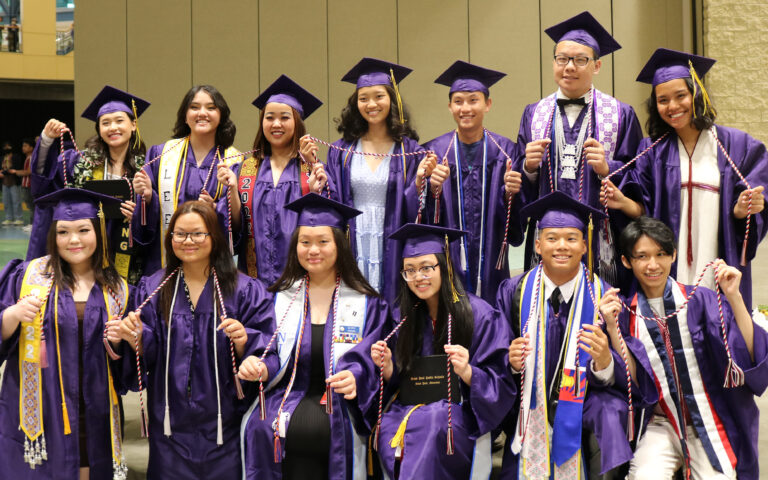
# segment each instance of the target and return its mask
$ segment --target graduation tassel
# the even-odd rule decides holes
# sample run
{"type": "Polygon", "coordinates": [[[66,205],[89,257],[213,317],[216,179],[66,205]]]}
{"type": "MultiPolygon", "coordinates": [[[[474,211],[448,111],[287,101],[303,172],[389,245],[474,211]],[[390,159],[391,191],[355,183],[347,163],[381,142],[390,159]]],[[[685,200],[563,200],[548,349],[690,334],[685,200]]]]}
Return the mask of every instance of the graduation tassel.
{"type": "Polygon", "coordinates": [[[223,438],[222,417],[220,412],[217,416],[217,445],[222,445],[223,443],[223,438]]]}
{"type": "Polygon", "coordinates": [[[593,235],[594,227],[591,214],[590,214],[587,232],[588,232],[588,238],[587,242],[588,250],[588,268],[589,278],[591,279],[593,275],[594,271],[593,235]]]}
{"type": "Polygon", "coordinates": [[[261,421],[265,421],[266,417],[265,396],[264,392],[263,383],[261,380],[259,383],[259,417],[261,421]]]}
{"type": "Polygon", "coordinates": [[[171,436],[172,433],[170,421],[169,406],[168,404],[165,405],[164,416],[163,424],[164,434],[166,436],[171,436]]]}
{"type": "MultiPolygon", "coordinates": [[[[398,109],[399,119],[401,125],[405,125],[405,122],[403,105],[397,82],[392,68],[390,68],[390,76],[394,92],[395,92],[396,102],[398,109]]],[[[403,143],[401,142],[402,162],[403,176],[405,182],[406,180],[406,164],[405,151],[403,143]]]]}
{"type": "Polygon", "coordinates": [[[452,455],[454,454],[454,450],[453,431],[452,426],[449,425],[447,432],[447,447],[446,454],[448,455],[452,455]]]}
{"type": "Polygon", "coordinates": [[[58,323],[58,286],[56,286],[54,290],[54,323],[56,340],[57,360],[58,372],[61,395],[61,399],[64,435],[68,435],[71,434],[71,429],[70,425],[63,380],[62,367],[60,348],[60,343],[58,323]]]}
{"type": "Polygon", "coordinates": [[[373,470],[373,457],[372,446],[371,442],[372,436],[368,437],[367,461],[367,473],[368,477],[372,477],[374,473],[373,470]]]}
{"type": "Polygon", "coordinates": [[[105,216],[103,210],[103,206],[101,202],[99,202],[99,209],[98,214],[100,227],[100,231],[102,243],[102,268],[107,268],[109,265],[109,260],[107,248],[107,238],[105,222],[105,216]]]}
{"type": "Polygon", "coordinates": [[[455,288],[454,281],[453,283],[454,273],[451,260],[450,259],[449,240],[447,235],[445,235],[445,243],[446,261],[448,269],[448,274],[450,283],[452,299],[454,303],[458,302],[459,298],[458,294],[455,288]]]}
{"type": "Polygon", "coordinates": [[[132,105],[132,109],[134,118],[134,122],[136,126],[136,133],[134,142],[133,147],[134,150],[139,148],[141,143],[141,137],[138,122],[138,115],[135,100],[131,100],[132,105]]]}
{"type": "Polygon", "coordinates": [[[40,363],[40,367],[44,369],[48,368],[49,364],[48,362],[46,342],[43,334],[40,345],[40,354],[39,352],[40,360],[39,358],[40,363]]]}
{"type": "Polygon", "coordinates": [[[274,463],[280,463],[282,458],[281,445],[280,438],[277,432],[278,431],[275,431],[274,436],[274,444],[273,448],[274,452],[274,463]]]}
{"type": "Polygon", "coordinates": [[[326,390],[325,394],[326,398],[325,410],[328,415],[332,415],[333,414],[332,397],[333,392],[331,387],[330,384],[326,384],[326,390]]]}

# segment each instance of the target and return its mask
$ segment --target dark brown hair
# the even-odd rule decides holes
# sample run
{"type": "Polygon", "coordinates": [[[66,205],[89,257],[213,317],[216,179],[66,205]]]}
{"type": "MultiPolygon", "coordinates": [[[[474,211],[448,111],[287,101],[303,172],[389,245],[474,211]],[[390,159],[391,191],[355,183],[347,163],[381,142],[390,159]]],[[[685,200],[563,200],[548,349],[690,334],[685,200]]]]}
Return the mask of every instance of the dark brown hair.
{"type": "MultiPolygon", "coordinates": [[[[345,232],[335,227],[331,227],[332,232],[337,251],[337,257],[335,267],[341,278],[346,285],[358,292],[365,295],[378,296],[377,292],[373,289],[360,271],[353,255],[345,232]]],[[[297,281],[305,276],[308,272],[299,264],[297,249],[300,225],[294,231],[290,242],[285,269],[280,277],[268,290],[274,293],[288,289],[297,281]]]]}
{"type": "MultiPolygon", "coordinates": [[[[201,201],[194,200],[185,202],[174,212],[164,239],[164,244],[166,252],[166,266],[165,275],[168,276],[182,264],[173,251],[172,233],[179,217],[189,213],[198,214],[202,219],[208,231],[211,242],[210,266],[216,270],[223,296],[228,297],[234,295],[237,287],[238,272],[224,235],[218,221],[216,213],[210,205],[201,201]]],[[[171,304],[175,290],[175,281],[169,281],[160,291],[160,304],[166,320],[169,318],[171,304]]]]}
{"type": "MultiPolygon", "coordinates": [[[[655,140],[667,133],[673,133],[674,129],[662,119],[658,111],[655,87],[652,87],[651,95],[646,102],[646,106],[649,116],[646,124],[646,128],[651,139],[655,140]]],[[[698,88],[696,95],[693,99],[693,106],[697,115],[693,116],[691,123],[697,130],[701,131],[709,128],[714,124],[716,117],[716,113],[713,108],[708,109],[704,114],[704,102],[702,92],[698,88]]],[[[689,77],[684,79],[689,92],[693,94],[693,79],[689,77]]]]}
{"type": "MultiPolygon", "coordinates": [[[[142,139],[136,146],[136,139],[137,131],[132,131],[124,163],[125,173],[126,178],[132,179],[139,169],[135,159],[137,155],[146,155],[146,147],[142,139]]],[[[99,121],[97,120],[95,127],[96,134],[88,139],[85,144],[85,148],[95,151],[104,162],[111,160],[108,146],[100,134],[99,121]]],[[[135,121],[134,115],[126,112],[121,112],[126,114],[131,121],[135,121]]]]}
{"type": "Polygon", "coordinates": [[[191,88],[184,97],[177,112],[177,119],[172,133],[173,138],[182,138],[188,136],[192,130],[186,122],[186,117],[187,111],[195,96],[198,92],[203,91],[209,94],[220,113],[220,122],[216,131],[216,145],[226,149],[233,145],[236,132],[236,127],[230,116],[230,110],[226,101],[221,93],[214,87],[210,85],[198,85],[191,88]]]}
{"type": "MultiPolygon", "coordinates": [[[[334,120],[337,124],[337,129],[342,135],[346,142],[352,142],[357,140],[365,134],[368,130],[368,123],[362,116],[358,107],[358,95],[359,89],[356,89],[354,93],[349,97],[347,104],[343,109],[341,113],[341,118],[335,118],[334,120]]],[[[403,112],[404,122],[400,123],[399,112],[395,92],[392,86],[388,85],[383,85],[389,96],[390,100],[390,110],[386,120],[387,130],[389,135],[394,141],[398,143],[402,141],[404,137],[409,137],[418,142],[419,137],[415,129],[410,126],[410,116],[407,108],[403,104],[403,112]]]]}
{"type": "MultiPolygon", "coordinates": [[[[101,237],[99,219],[89,219],[93,227],[96,238],[96,248],[91,258],[91,269],[93,270],[95,281],[102,286],[107,286],[115,291],[119,291],[121,287],[121,281],[119,275],[115,269],[112,259],[108,258],[108,267],[102,267],[103,255],[103,241],[101,237]]],[[[47,235],[47,249],[50,256],[47,268],[53,271],[55,284],[60,288],[67,288],[74,291],[75,282],[74,276],[68,263],[60,256],[56,242],[58,221],[53,221],[47,235]]],[[[107,251],[109,251],[109,244],[107,240],[107,251]]]]}
{"type": "MultiPolygon", "coordinates": [[[[257,159],[261,160],[272,154],[271,149],[271,145],[267,140],[263,131],[263,123],[266,110],[262,109],[259,118],[259,125],[253,145],[254,155],[257,159]]],[[[291,106],[294,123],[294,133],[292,141],[292,149],[295,156],[298,156],[300,142],[299,141],[306,133],[306,127],[298,112],[291,106]]]]}

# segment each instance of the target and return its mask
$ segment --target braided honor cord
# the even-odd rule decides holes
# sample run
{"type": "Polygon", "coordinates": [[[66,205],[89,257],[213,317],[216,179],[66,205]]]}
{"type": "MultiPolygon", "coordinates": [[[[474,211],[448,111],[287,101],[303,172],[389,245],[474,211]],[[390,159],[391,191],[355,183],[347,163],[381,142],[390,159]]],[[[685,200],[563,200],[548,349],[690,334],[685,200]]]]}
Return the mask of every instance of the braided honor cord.
{"type": "MultiPolygon", "coordinates": [[[[235,388],[238,400],[242,400],[244,396],[241,384],[237,374],[237,366],[236,357],[234,349],[234,343],[230,336],[229,340],[231,361],[235,388]]],[[[221,311],[221,320],[223,321],[228,318],[220,285],[215,267],[212,266],[211,269],[215,288],[217,293],[221,311]]]]}
{"type": "MultiPolygon", "coordinates": [[[[508,248],[508,239],[511,216],[511,210],[514,198],[514,194],[509,194],[508,196],[506,210],[506,218],[504,232],[504,237],[496,264],[496,270],[501,270],[504,265],[508,248]]],[[[487,136],[497,148],[505,157],[509,165],[508,169],[511,169],[513,163],[511,158],[503,148],[499,144],[489,130],[484,129],[484,131],[487,136]]]]}

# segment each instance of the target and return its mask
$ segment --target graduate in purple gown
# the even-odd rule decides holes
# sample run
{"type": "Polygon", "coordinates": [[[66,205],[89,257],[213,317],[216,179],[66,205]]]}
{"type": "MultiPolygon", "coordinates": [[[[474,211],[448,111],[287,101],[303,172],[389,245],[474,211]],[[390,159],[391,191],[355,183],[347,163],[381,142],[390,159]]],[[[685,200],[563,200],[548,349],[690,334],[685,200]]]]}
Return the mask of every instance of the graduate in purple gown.
{"type": "Polygon", "coordinates": [[[515,201],[514,196],[520,191],[521,181],[515,142],[485,129],[483,125],[484,116],[491,109],[490,87],[506,74],[457,60],[434,82],[449,87],[449,108],[457,125],[456,129],[426,143],[423,148],[435,151],[438,156],[438,164],[432,159],[422,160],[416,174],[416,186],[421,184],[426,174],[432,195],[428,195],[428,209],[422,216],[422,223],[434,223],[468,231],[468,237],[451,246],[452,256],[457,259],[465,288],[489,302],[494,301],[498,286],[502,280],[509,277],[509,267],[506,258],[507,252],[502,247],[506,233],[507,208],[509,196],[513,197],[513,216],[510,220],[508,244],[519,245],[524,237],[517,216],[520,201],[515,201]],[[436,192],[440,196],[440,212],[436,223],[434,213],[436,192]],[[496,268],[499,255],[503,256],[501,268],[496,268]]]}
{"type": "MultiPolygon", "coordinates": [[[[614,188],[610,206],[621,209],[634,218],[641,213],[661,220],[672,229],[678,240],[679,258],[672,268],[672,275],[683,283],[692,284],[708,262],[720,257],[742,272],[741,291],[748,308],[752,308],[751,275],[750,263],[768,229],[768,212],[764,208],[764,189],[768,182],[768,155],[764,144],[742,131],[714,124],[716,113],[700,80],[716,61],[712,59],[665,49],[657,49],[638,77],[638,81],[652,84],[652,91],[647,103],[649,115],[647,126],[650,137],[643,140],[637,153],[642,152],[658,140],[656,145],[637,160],[630,178],[626,178],[622,188],[627,197],[614,188]],[[745,245],[748,206],[751,193],[752,199],[749,234],[745,245]],[[746,183],[728,162],[723,150],[727,151],[746,183]]],[[[714,288],[714,274],[710,271],[705,277],[705,287],[714,288]]]]}
{"type": "MultiPolygon", "coordinates": [[[[546,33],[556,42],[552,67],[558,91],[536,103],[526,106],[521,119],[517,143],[521,155],[523,170],[523,197],[527,203],[553,190],[563,191],[571,197],[595,208],[601,208],[600,199],[601,177],[616,170],[633,157],[642,136],[640,125],[632,107],[594,88],[593,76],[599,74],[602,64],[600,58],[622,48],[588,11],[582,13],[547,29],[546,33]]],[[[599,256],[609,273],[614,269],[613,246],[606,243],[599,256]]],[[[529,224],[525,260],[528,269],[533,251],[535,225],[529,224]]],[[[604,228],[596,226],[596,237],[598,232],[605,238],[604,228]]],[[[602,276],[602,268],[597,269],[602,276]]]]}
{"type": "MultiPolygon", "coordinates": [[[[400,242],[389,237],[400,226],[415,219],[418,192],[413,184],[416,167],[424,155],[390,156],[386,155],[420,152],[424,150],[418,143],[418,135],[409,121],[408,112],[402,102],[397,85],[410,73],[411,69],[385,61],[365,57],[341,79],[357,86],[341,113],[338,130],[344,136],[332,145],[347,151],[330,148],[325,166],[332,198],[361,210],[363,214],[350,223],[350,241],[360,270],[374,288],[389,302],[395,300],[401,247],[400,242]],[[375,155],[356,154],[351,151],[370,153],[375,155]]],[[[318,148],[308,137],[302,140],[302,153],[308,158],[316,153],[318,148]]]]}
{"type": "MultiPolygon", "coordinates": [[[[310,176],[316,193],[320,193],[325,186],[325,174],[321,166],[316,167],[316,175],[312,176],[311,166],[299,157],[299,139],[306,134],[304,120],[322,105],[321,101],[285,75],[281,75],[252,103],[261,110],[260,125],[252,148],[257,151],[242,163],[231,168],[224,165],[218,166],[218,176],[220,183],[234,189],[240,194],[232,196],[231,221],[240,270],[270,286],[279,278],[285,267],[287,253],[286,249],[296,225],[297,214],[282,207],[309,192],[310,176]],[[315,176],[321,176],[320,181],[315,181],[315,176]]],[[[217,211],[224,222],[224,229],[228,228],[227,202],[218,202],[217,211]]]]}
{"type": "Polygon", "coordinates": [[[237,271],[214,211],[206,201],[189,201],[181,205],[172,218],[165,239],[167,258],[167,268],[143,279],[135,291],[136,306],[155,293],[139,313],[130,312],[121,325],[123,338],[133,344],[137,333],[144,367],[142,380],[148,389],[149,479],[236,478],[240,475],[241,462],[238,432],[242,416],[248,406],[242,398],[235,371],[240,358],[261,352],[274,329],[274,322],[271,297],[260,282],[237,271]]]}
{"type": "Polygon", "coordinates": [[[0,317],[2,324],[2,339],[0,343],[0,363],[4,363],[3,383],[0,392],[0,461],[4,477],[14,479],[89,478],[125,480],[127,472],[122,443],[120,394],[124,392],[118,353],[120,317],[130,305],[129,285],[117,273],[108,255],[99,220],[99,203],[118,203],[114,198],[78,189],[63,189],[37,200],[40,206],[52,209],[52,225],[45,236],[49,255],[27,261],[13,260],[0,272],[0,317]]]}
{"type": "MultiPolygon", "coordinates": [[[[111,86],[105,86],[81,115],[95,123],[96,135],[89,138],[79,153],[69,139],[65,139],[65,144],[60,146],[61,130],[68,128],[64,123],[52,118],[46,124],[31,156],[31,192],[34,198],[38,198],[68,186],[83,188],[88,180],[124,180],[129,183],[144,163],[146,148],[139,134],[137,119],[150,105],[147,101],[111,86]]],[[[109,219],[107,223],[112,257],[119,274],[135,285],[143,272],[144,254],[132,246],[129,226],[136,204],[133,198],[121,203],[120,210],[124,218],[109,219]]],[[[39,213],[34,220],[27,252],[28,261],[46,254],[45,238],[51,224],[52,208],[38,208],[39,213]]]]}
{"type": "Polygon", "coordinates": [[[460,278],[454,275],[452,259],[446,249],[449,239],[455,240],[466,232],[423,224],[407,224],[393,234],[404,242],[400,288],[399,307],[403,319],[391,348],[382,340],[371,347],[369,360],[378,366],[382,364],[387,398],[379,429],[373,440],[385,478],[436,478],[447,479],[488,478],[491,470],[492,435],[514,403],[516,390],[507,364],[507,347],[509,343],[509,328],[501,314],[482,299],[464,291],[460,278]],[[424,400],[421,393],[410,399],[404,395],[413,373],[434,354],[438,363],[439,395],[430,401],[424,400]],[[448,383],[449,374],[453,379],[449,390],[448,383]]]}
{"type": "Polygon", "coordinates": [[[286,207],[298,214],[297,227],[291,239],[285,272],[271,288],[275,293],[275,315],[280,321],[279,331],[263,361],[255,356],[246,358],[240,368],[241,379],[265,382],[267,392],[263,398],[257,398],[243,419],[242,440],[245,479],[365,479],[367,435],[369,431],[359,412],[376,408],[378,397],[378,378],[369,354],[372,342],[383,336],[383,329],[392,327],[389,306],[371,287],[356,266],[345,232],[347,224],[359,211],[311,192],[286,207]],[[265,413],[263,420],[259,411],[263,408],[265,413]]]}
{"type": "Polygon", "coordinates": [[[237,128],[230,117],[230,110],[222,94],[212,85],[199,85],[191,88],[184,97],[178,111],[172,137],[169,141],[151,147],[147,156],[147,165],[138,172],[134,179],[134,188],[137,194],[143,197],[144,207],[139,204],[132,223],[134,237],[137,242],[148,249],[145,271],[148,276],[165,266],[165,253],[163,243],[171,217],[178,206],[189,200],[202,200],[213,206],[220,200],[227,201],[228,192],[226,187],[217,181],[216,165],[223,163],[230,165],[242,161],[238,151],[232,146],[237,128]]]}
{"type": "Polygon", "coordinates": [[[610,291],[600,308],[606,318],[618,315],[622,331],[641,342],[645,356],[638,364],[654,382],[659,400],[643,411],[639,421],[640,433],[628,478],[673,478],[675,471],[682,467],[686,478],[723,478],[758,479],[758,409],[753,397],[762,395],[768,385],[768,332],[754,323],[738,287],[742,272],[719,259],[715,265],[721,296],[703,286],[693,291],[693,286],[676,282],[670,274],[677,252],[675,235],[662,221],[642,216],[625,228],[619,240],[622,262],[635,275],[640,287],[634,297],[622,298],[610,291]],[[718,313],[722,305],[722,319],[718,313]]]}
{"type": "MultiPolygon", "coordinates": [[[[597,326],[597,302],[608,287],[580,261],[589,248],[583,234],[588,223],[600,221],[603,213],[580,203],[561,192],[554,192],[525,207],[522,215],[538,221],[539,232],[535,246],[542,262],[524,274],[502,282],[498,294],[497,305],[511,325],[514,339],[509,346],[509,361],[520,391],[519,400],[505,424],[507,437],[502,468],[502,478],[543,478],[551,473],[563,478],[582,478],[608,472],[627,462],[633,455],[626,438],[628,403],[627,365],[619,354],[622,350],[616,323],[597,326]]],[[[629,374],[635,371],[634,349],[628,344],[629,374]]],[[[635,403],[646,404],[650,401],[635,393],[635,403]]],[[[633,392],[640,391],[633,380],[633,392]]],[[[641,383],[647,385],[651,380],[644,378],[641,383]]]]}

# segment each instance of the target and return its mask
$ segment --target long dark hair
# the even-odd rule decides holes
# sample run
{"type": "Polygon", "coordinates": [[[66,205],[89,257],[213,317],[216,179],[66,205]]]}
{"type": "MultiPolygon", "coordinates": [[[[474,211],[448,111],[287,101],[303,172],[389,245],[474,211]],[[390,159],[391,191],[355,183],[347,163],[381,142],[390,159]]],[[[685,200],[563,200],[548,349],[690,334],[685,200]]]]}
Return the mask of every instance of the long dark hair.
{"type": "Polygon", "coordinates": [[[182,138],[188,136],[192,130],[186,122],[186,116],[189,106],[198,92],[203,91],[209,94],[220,113],[220,122],[216,131],[216,145],[226,149],[233,145],[236,132],[236,127],[230,116],[230,109],[222,94],[214,87],[210,85],[198,85],[192,87],[186,94],[183,99],[177,112],[177,119],[172,133],[173,138],[182,138]]]}
{"type": "MultiPolygon", "coordinates": [[[[343,138],[346,142],[352,142],[357,140],[365,134],[368,130],[368,123],[362,116],[358,107],[358,89],[349,97],[347,104],[343,109],[341,113],[341,118],[335,118],[338,132],[342,134],[343,138]]],[[[402,141],[404,137],[409,137],[418,142],[419,137],[415,129],[411,127],[409,111],[403,104],[403,112],[404,122],[401,123],[399,117],[399,109],[397,104],[395,90],[389,85],[383,85],[389,95],[390,101],[390,110],[386,120],[387,130],[389,135],[394,141],[398,143],[402,141]]]]}
{"type": "MultiPolygon", "coordinates": [[[[259,119],[259,127],[253,144],[254,155],[257,159],[262,160],[267,156],[271,156],[271,145],[267,140],[263,131],[263,122],[265,114],[264,108],[263,110],[262,108],[259,119]]],[[[291,106],[291,109],[295,126],[292,142],[292,148],[296,155],[298,155],[300,142],[299,141],[306,133],[306,127],[298,112],[291,106]]]]}
{"type": "MultiPolygon", "coordinates": [[[[459,302],[453,302],[446,258],[445,254],[440,253],[436,255],[439,266],[441,282],[439,294],[438,318],[435,319],[438,332],[433,338],[433,354],[443,354],[443,347],[447,342],[447,319],[448,313],[452,314],[452,343],[461,345],[469,350],[471,346],[474,324],[473,312],[466,293],[458,276],[454,275],[453,280],[455,289],[459,296],[459,302]]],[[[423,342],[423,330],[428,314],[428,309],[426,303],[417,297],[409,288],[407,282],[401,277],[398,298],[401,315],[408,317],[398,333],[396,352],[397,363],[402,372],[407,372],[411,368],[414,357],[420,356],[423,342]]]]}
{"type": "MultiPolygon", "coordinates": [[[[112,259],[107,258],[108,263],[108,267],[102,267],[103,257],[103,240],[100,234],[100,227],[98,219],[90,219],[93,226],[96,237],[96,248],[91,258],[91,269],[93,270],[95,281],[102,286],[108,286],[114,291],[119,291],[121,287],[121,282],[120,277],[115,268],[112,259]]],[[[50,256],[48,263],[47,268],[53,271],[54,279],[55,284],[60,288],[67,288],[74,291],[75,284],[75,280],[69,265],[59,254],[56,242],[58,221],[53,221],[50,227],[47,236],[47,249],[50,256]]],[[[107,251],[109,251],[109,245],[107,241],[107,251]]]]}
{"type": "MultiPolygon", "coordinates": [[[[651,95],[646,102],[646,106],[649,116],[646,124],[646,128],[650,137],[655,140],[667,133],[673,133],[674,129],[661,118],[657,108],[657,100],[655,87],[652,87],[651,95]]],[[[711,107],[704,114],[704,101],[701,89],[697,89],[693,102],[696,113],[691,122],[694,127],[700,131],[710,128],[714,124],[716,117],[716,112],[711,107]]],[[[684,79],[689,92],[694,93],[693,80],[689,77],[684,79]]]]}
{"type": "MultiPolygon", "coordinates": [[[[210,266],[215,268],[220,284],[222,295],[226,298],[231,297],[235,292],[237,287],[238,273],[237,269],[229,250],[227,242],[218,221],[216,213],[210,205],[204,202],[195,200],[186,202],[177,208],[170,221],[164,240],[164,244],[166,252],[166,265],[165,276],[169,275],[182,264],[173,251],[172,233],[179,217],[189,213],[196,213],[201,217],[210,235],[211,243],[210,266]]],[[[160,292],[160,305],[167,321],[170,314],[170,307],[175,291],[175,280],[166,283],[160,292]]]]}
{"type": "MultiPolygon", "coordinates": [[[[337,251],[337,257],[335,267],[345,284],[359,293],[377,297],[378,293],[374,290],[360,271],[353,255],[345,232],[338,228],[331,227],[332,232],[337,251]]],[[[275,283],[267,289],[273,293],[289,289],[297,281],[305,276],[308,272],[299,264],[297,249],[300,226],[293,231],[289,247],[285,270],[275,283]]]]}
{"type": "MultiPolygon", "coordinates": [[[[136,144],[136,139],[137,131],[132,131],[124,163],[125,173],[126,178],[132,179],[140,168],[136,162],[136,155],[146,155],[146,146],[142,140],[136,144]]],[[[101,136],[98,119],[95,125],[96,134],[88,139],[85,144],[85,148],[96,152],[98,156],[104,160],[105,164],[111,160],[110,154],[108,146],[101,136]]],[[[133,115],[123,111],[132,122],[136,120],[133,115]]]]}

